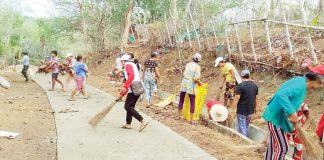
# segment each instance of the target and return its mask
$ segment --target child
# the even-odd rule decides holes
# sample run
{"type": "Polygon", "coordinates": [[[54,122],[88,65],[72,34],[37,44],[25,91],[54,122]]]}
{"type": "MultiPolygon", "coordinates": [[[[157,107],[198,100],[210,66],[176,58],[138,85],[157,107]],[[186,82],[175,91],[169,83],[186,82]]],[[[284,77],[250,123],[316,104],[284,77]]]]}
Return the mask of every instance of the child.
{"type": "Polygon", "coordinates": [[[58,52],[55,50],[53,50],[52,52],[51,50],[52,56],[50,60],[50,64],[47,68],[46,70],[50,69],[51,67],[52,69],[52,88],[48,91],[54,91],[55,83],[56,82],[60,83],[62,87],[61,91],[65,92],[64,85],[58,78],[59,72],[60,72],[59,68],[58,59],[58,52]]]}
{"type": "Polygon", "coordinates": [[[80,54],[78,57],[77,55],[77,62],[74,67],[75,77],[76,84],[76,88],[72,91],[71,98],[70,96],[69,101],[73,101],[75,100],[74,97],[77,91],[81,92],[81,93],[84,97],[84,99],[86,99],[88,98],[85,93],[85,90],[84,85],[86,77],[86,73],[88,72],[88,68],[87,68],[86,64],[83,63],[83,58],[80,54]]]}

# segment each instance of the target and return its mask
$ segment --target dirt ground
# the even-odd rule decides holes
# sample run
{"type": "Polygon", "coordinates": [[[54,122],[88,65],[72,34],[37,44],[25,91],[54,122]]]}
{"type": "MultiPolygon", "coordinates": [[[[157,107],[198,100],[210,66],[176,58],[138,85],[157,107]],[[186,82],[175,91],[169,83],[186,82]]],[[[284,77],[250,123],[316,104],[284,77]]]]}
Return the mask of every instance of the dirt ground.
{"type": "Polygon", "coordinates": [[[0,159],[5,160],[56,160],[56,131],[53,113],[45,93],[35,82],[25,82],[21,75],[17,73],[0,71],[0,76],[4,77],[11,82],[11,88],[7,90],[0,87],[0,130],[20,133],[15,139],[0,138],[0,159]]]}
{"type": "MultiPolygon", "coordinates": [[[[143,102],[139,102],[137,108],[141,111],[170,128],[179,134],[206,151],[210,154],[221,160],[243,160],[258,159],[262,159],[262,155],[252,150],[241,149],[237,146],[244,146],[249,145],[238,139],[222,134],[211,129],[201,124],[195,125],[194,126],[183,120],[175,120],[175,116],[177,115],[177,111],[175,107],[171,106],[167,106],[166,108],[160,108],[154,107],[146,108],[146,104],[142,101],[143,102]]],[[[99,67],[91,73],[91,75],[87,81],[88,83],[109,93],[117,97],[117,87],[114,85],[108,83],[108,78],[97,73],[105,70],[99,67]]],[[[157,101],[157,99],[154,100],[157,101]]]]}

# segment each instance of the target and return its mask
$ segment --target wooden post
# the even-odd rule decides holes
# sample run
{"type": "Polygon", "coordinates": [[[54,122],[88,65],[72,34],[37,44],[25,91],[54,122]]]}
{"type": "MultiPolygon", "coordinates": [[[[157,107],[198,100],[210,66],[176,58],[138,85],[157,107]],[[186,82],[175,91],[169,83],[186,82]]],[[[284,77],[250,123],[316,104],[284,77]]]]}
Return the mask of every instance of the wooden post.
{"type": "Polygon", "coordinates": [[[171,10],[170,12],[171,20],[172,20],[175,31],[175,40],[178,54],[180,62],[182,61],[180,50],[179,44],[177,39],[176,36],[178,32],[176,23],[171,13],[171,10]]]}
{"type": "Polygon", "coordinates": [[[251,43],[252,52],[255,60],[255,62],[257,62],[257,58],[255,50],[254,43],[253,35],[252,26],[251,22],[248,22],[250,35],[251,43]]]}
{"type": "MultiPolygon", "coordinates": [[[[290,37],[290,34],[288,29],[288,25],[285,24],[286,40],[287,41],[290,57],[291,58],[293,58],[293,52],[292,45],[290,37]]],[[[283,17],[284,23],[286,23],[286,16],[284,11],[283,13],[283,17]]]]}
{"type": "Polygon", "coordinates": [[[265,21],[265,23],[264,21],[266,33],[267,39],[268,49],[268,53],[271,54],[272,53],[271,38],[270,38],[269,25],[268,27],[269,23],[265,21]]]}
{"type": "Polygon", "coordinates": [[[168,39],[171,47],[172,46],[173,46],[172,40],[171,39],[170,30],[169,30],[167,21],[166,14],[164,18],[165,18],[165,25],[168,35],[168,39]]]}
{"type": "Polygon", "coordinates": [[[189,12],[189,16],[191,20],[192,24],[194,28],[198,43],[199,49],[201,48],[200,38],[198,34],[196,26],[193,20],[193,18],[190,10],[189,8],[188,14],[189,12]]]}
{"type": "Polygon", "coordinates": [[[215,38],[217,45],[219,45],[219,42],[217,37],[215,28],[212,22],[211,25],[213,30],[213,34],[215,38]]]}
{"type": "Polygon", "coordinates": [[[229,59],[231,63],[231,54],[230,43],[228,35],[226,28],[225,27],[225,32],[224,30],[226,39],[228,53],[229,55],[229,59]]]}
{"type": "Polygon", "coordinates": [[[238,43],[239,50],[241,58],[241,60],[244,60],[244,57],[241,44],[240,39],[240,37],[237,26],[235,23],[234,25],[233,25],[235,30],[236,36],[238,43]]]}
{"type": "MultiPolygon", "coordinates": [[[[309,51],[311,55],[313,60],[313,64],[317,64],[318,62],[317,56],[314,50],[314,48],[311,37],[310,33],[308,28],[305,29],[307,34],[306,37],[309,49],[309,51]]],[[[301,0],[300,3],[301,11],[303,19],[303,24],[306,25],[307,25],[307,20],[304,8],[304,4],[305,0],[301,0]]]]}
{"type": "Polygon", "coordinates": [[[206,29],[205,21],[204,14],[203,5],[201,5],[201,10],[202,14],[203,18],[202,16],[203,20],[202,18],[203,22],[204,30],[204,35],[206,39],[207,43],[208,51],[210,51],[211,50],[210,45],[208,38],[207,32],[206,29]]]}
{"type": "Polygon", "coordinates": [[[190,33],[189,28],[187,22],[187,21],[188,20],[184,19],[187,32],[189,41],[190,48],[192,48],[191,36],[190,33]]]}

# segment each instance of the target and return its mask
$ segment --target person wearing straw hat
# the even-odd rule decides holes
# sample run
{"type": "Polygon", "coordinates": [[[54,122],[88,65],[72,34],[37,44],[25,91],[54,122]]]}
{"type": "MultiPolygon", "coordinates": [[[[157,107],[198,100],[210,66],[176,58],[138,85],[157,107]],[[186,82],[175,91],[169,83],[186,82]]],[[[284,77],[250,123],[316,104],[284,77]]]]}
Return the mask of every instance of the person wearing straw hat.
{"type": "Polygon", "coordinates": [[[235,88],[236,84],[238,84],[242,82],[242,81],[236,69],[233,64],[226,62],[224,58],[222,57],[218,57],[215,61],[215,67],[220,67],[221,69],[221,73],[223,76],[223,80],[219,87],[222,90],[225,82],[225,86],[224,103],[225,106],[232,106],[231,103],[233,102],[235,94],[235,88]],[[227,100],[230,100],[230,104],[226,103],[229,101],[227,100]]]}
{"type": "Polygon", "coordinates": [[[196,87],[197,83],[199,86],[202,85],[202,84],[200,80],[201,76],[201,68],[199,64],[198,64],[201,60],[201,56],[199,53],[195,53],[193,56],[192,61],[187,64],[184,71],[183,78],[181,85],[179,102],[178,109],[178,116],[179,117],[175,118],[179,120],[181,117],[183,107],[186,94],[188,94],[190,102],[190,124],[194,124],[193,119],[193,117],[195,109],[196,87]]]}
{"type": "Polygon", "coordinates": [[[243,70],[241,73],[242,81],[243,79],[242,83],[238,84],[237,88],[236,89],[235,103],[237,107],[237,112],[236,110],[237,116],[238,128],[238,132],[247,137],[248,135],[249,126],[251,119],[252,114],[257,112],[256,111],[257,101],[258,89],[257,85],[251,80],[250,79],[250,71],[248,70],[243,70]]]}
{"type": "Polygon", "coordinates": [[[267,145],[267,150],[265,156],[265,160],[284,160],[288,150],[289,146],[287,135],[288,133],[292,133],[293,129],[297,127],[298,119],[297,112],[300,108],[305,99],[306,91],[316,89],[323,88],[323,78],[320,74],[314,73],[306,73],[306,75],[293,78],[289,80],[282,84],[272,98],[268,103],[266,108],[262,115],[267,123],[268,127],[270,133],[267,145]]]}
{"type": "Polygon", "coordinates": [[[142,123],[141,124],[139,131],[141,131],[148,125],[148,121],[145,121],[143,118],[135,109],[136,104],[140,96],[141,95],[135,95],[130,88],[131,84],[136,81],[140,81],[140,77],[139,72],[136,65],[132,62],[132,60],[130,56],[126,54],[122,56],[122,63],[124,67],[125,73],[125,77],[126,81],[124,82],[123,89],[116,101],[120,101],[124,95],[125,96],[127,94],[124,107],[126,111],[126,124],[121,128],[127,129],[131,129],[131,125],[133,116],[137,120],[142,123]]]}
{"type": "Polygon", "coordinates": [[[210,115],[213,121],[219,122],[223,122],[227,120],[225,119],[227,119],[229,114],[228,110],[224,105],[220,104],[214,104],[211,108],[209,112],[210,115]]]}

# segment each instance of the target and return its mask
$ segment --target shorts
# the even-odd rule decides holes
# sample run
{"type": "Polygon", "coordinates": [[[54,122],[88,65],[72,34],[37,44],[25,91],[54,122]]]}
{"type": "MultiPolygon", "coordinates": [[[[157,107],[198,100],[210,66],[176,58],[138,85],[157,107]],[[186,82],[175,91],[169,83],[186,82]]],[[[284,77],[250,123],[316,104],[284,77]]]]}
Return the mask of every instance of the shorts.
{"type": "Polygon", "coordinates": [[[81,91],[79,90],[84,89],[84,83],[85,79],[82,77],[77,77],[76,80],[76,90],[81,91]]]}
{"type": "Polygon", "coordinates": [[[60,73],[52,73],[52,78],[57,79],[59,74],[60,73]]]}

